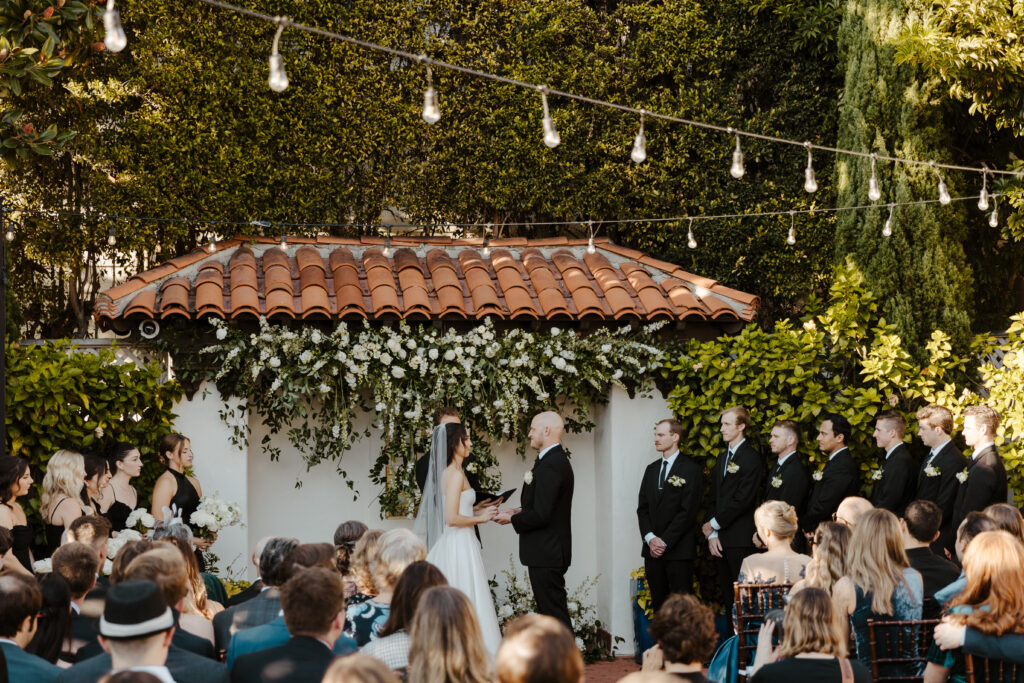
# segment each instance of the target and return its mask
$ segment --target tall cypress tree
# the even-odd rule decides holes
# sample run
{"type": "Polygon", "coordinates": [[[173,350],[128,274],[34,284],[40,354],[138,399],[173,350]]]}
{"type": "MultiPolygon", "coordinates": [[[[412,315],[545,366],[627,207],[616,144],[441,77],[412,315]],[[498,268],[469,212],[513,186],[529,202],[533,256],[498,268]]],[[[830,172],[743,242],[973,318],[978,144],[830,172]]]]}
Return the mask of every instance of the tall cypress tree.
{"type": "MultiPolygon", "coordinates": [[[[887,203],[937,198],[938,175],[930,167],[877,162],[877,174],[882,192],[878,210],[839,212],[834,243],[838,262],[852,256],[883,306],[886,319],[896,324],[909,351],[920,356],[933,328],[949,333],[955,347],[965,349],[970,337],[973,276],[962,247],[968,231],[965,203],[931,204],[896,208],[892,217],[892,237],[883,237],[883,226],[890,212],[887,203]]],[[[839,31],[840,64],[845,64],[845,84],[840,106],[838,147],[922,160],[949,161],[953,142],[941,101],[945,90],[938,78],[926,79],[918,67],[895,63],[895,39],[909,18],[922,10],[921,0],[849,0],[839,31]]],[[[839,206],[867,205],[871,166],[870,160],[843,156],[836,162],[835,179],[839,206]]],[[[958,176],[942,174],[954,197],[963,186],[958,176]]]]}

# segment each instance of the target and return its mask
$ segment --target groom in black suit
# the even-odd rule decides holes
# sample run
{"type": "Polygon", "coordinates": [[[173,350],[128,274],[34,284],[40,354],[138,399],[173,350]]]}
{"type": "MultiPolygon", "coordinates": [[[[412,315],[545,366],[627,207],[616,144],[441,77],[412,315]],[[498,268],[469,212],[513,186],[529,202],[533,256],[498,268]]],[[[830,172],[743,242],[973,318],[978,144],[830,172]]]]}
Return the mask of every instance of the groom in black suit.
{"type": "Polygon", "coordinates": [[[520,538],[520,561],[528,570],[538,612],[557,619],[573,630],[568,608],[564,576],[571,562],[571,509],[574,486],[573,470],[560,444],[564,424],[558,413],[546,412],[534,416],[529,432],[530,446],[539,452],[533,467],[526,475],[521,495],[522,508],[501,511],[495,518],[498,523],[505,524],[511,523],[520,538]]]}
{"type": "Polygon", "coordinates": [[[656,613],[670,593],[691,593],[693,582],[693,563],[696,558],[696,520],[702,497],[703,483],[702,468],[691,459],[681,454],[678,447],[682,432],[682,426],[675,419],[665,419],[657,424],[655,430],[655,447],[662,455],[647,467],[641,483],[637,513],[640,532],[643,542],[642,554],[644,558],[645,574],[652,598],[653,609],[656,613]]]}

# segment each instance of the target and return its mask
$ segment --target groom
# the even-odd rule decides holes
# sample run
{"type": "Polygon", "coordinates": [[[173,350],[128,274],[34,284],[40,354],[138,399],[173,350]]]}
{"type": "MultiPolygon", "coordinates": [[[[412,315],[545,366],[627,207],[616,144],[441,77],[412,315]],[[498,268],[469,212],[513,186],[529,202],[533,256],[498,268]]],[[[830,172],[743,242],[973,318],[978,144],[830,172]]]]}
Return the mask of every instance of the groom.
{"type": "Polygon", "coordinates": [[[568,608],[564,576],[571,561],[571,508],[574,485],[573,470],[559,442],[565,425],[559,415],[553,412],[543,412],[533,418],[529,432],[530,446],[539,452],[532,470],[527,472],[521,496],[522,508],[500,511],[494,520],[501,524],[511,524],[520,536],[520,561],[527,569],[539,613],[557,618],[573,631],[568,608]]]}

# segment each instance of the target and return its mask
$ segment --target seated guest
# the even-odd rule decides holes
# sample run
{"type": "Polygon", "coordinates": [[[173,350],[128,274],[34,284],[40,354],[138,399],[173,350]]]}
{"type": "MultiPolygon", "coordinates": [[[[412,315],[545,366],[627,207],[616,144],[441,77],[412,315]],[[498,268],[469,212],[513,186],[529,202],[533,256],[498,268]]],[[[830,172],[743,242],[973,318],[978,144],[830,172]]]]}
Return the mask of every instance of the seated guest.
{"type": "Polygon", "coordinates": [[[126,579],[125,573],[132,560],[153,548],[153,544],[150,539],[145,537],[139,540],[127,542],[120,548],[112,561],[112,567],[109,579],[111,584],[116,584],[126,579]]]}
{"type": "Polygon", "coordinates": [[[791,596],[805,588],[813,587],[822,589],[831,595],[835,585],[847,572],[848,549],[851,533],[848,527],[837,522],[823,522],[817,527],[812,540],[812,558],[805,568],[805,578],[797,582],[790,591],[791,596]]]}
{"type": "Polygon", "coordinates": [[[176,537],[166,537],[157,543],[169,545],[181,553],[186,571],[188,588],[177,625],[193,634],[208,640],[213,646],[214,636],[212,619],[216,612],[223,611],[223,606],[212,601],[208,603],[206,589],[193,548],[188,542],[176,537]]]}
{"type": "Polygon", "coordinates": [[[462,592],[451,587],[439,586],[426,590],[422,596],[409,630],[411,639],[407,683],[436,683],[440,681],[457,681],[461,683],[490,683],[490,657],[486,650],[473,606],[462,592]]]}
{"type": "Polygon", "coordinates": [[[377,593],[377,588],[374,584],[372,566],[377,562],[379,555],[379,541],[384,531],[377,529],[373,529],[365,532],[355,544],[350,565],[350,580],[355,592],[348,586],[346,604],[350,606],[369,600],[377,593]]]}
{"type": "Polygon", "coordinates": [[[379,543],[379,558],[371,568],[377,593],[372,599],[348,607],[345,629],[346,635],[355,639],[360,647],[377,637],[380,631],[390,614],[390,603],[395,585],[407,566],[413,562],[425,559],[427,551],[425,542],[408,529],[393,529],[381,535],[379,543]]]}
{"type": "Polygon", "coordinates": [[[300,544],[293,538],[275,537],[267,541],[260,558],[260,575],[264,583],[264,588],[257,597],[218,613],[213,620],[216,651],[225,652],[230,644],[231,636],[238,631],[266,624],[278,616],[281,608],[278,587],[284,582],[279,575],[283,568],[284,559],[292,549],[300,544]]]}
{"type": "MultiPolygon", "coordinates": [[[[288,642],[291,637],[283,613],[266,624],[237,632],[231,639],[227,654],[227,666],[231,670],[236,659],[242,655],[282,645],[288,642]]],[[[319,567],[336,571],[334,546],[326,543],[302,544],[290,551],[283,561],[282,570],[277,574],[284,584],[298,572],[306,568],[319,567]]],[[[335,641],[334,654],[341,657],[357,651],[356,641],[343,635],[335,641]]]]}
{"type": "Polygon", "coordinates": [[[994,503],[985,508],[983,512],[994,521],[998,529],[1008,532],[1018,540],[1024,543],[1024,519],[1017,508],[1007,503],[994,503]]]}
{"type": "Polygon", "coordinates": [[[337,566],[346,584],[346,596],[354,595],[358,589],[354,580],[350,574],[355,545],[358,541],[368,530],[368,526],[358,520],[349,520],[339,525],[334,534],[334,545],[336,550],[337,566]]]}
{"type": "Polygon", "coordinates": [[[334,656],[332,649],[343,629],[345,614],[344,586],[340,574],[334,569],[314,567],[301,570],[287,581],[281,589],[281,600],[285,621],[291,636],[290,640],[283,645],[243,655],[235,661],[231,673],[233,683],[320,683],[334,656]]]}
{"type": "Polygon", "coordinates": [[[73,659],[61,659],[63,645],[71,635],[71,592],[66,580],[59,574],[50,573],[40,577],[39,584],[42,600],[42,604],[37,621],[37,630],[25,650],[61,667],[69,667],[73,663],[73,659]]]}
{"type": "Polygon", "coordinates": [[[748,556],[743,560],[738,579],[739,583],[766,584],[778,583],[791,584],[804,577],[805,567],[812,560],[808,556],[795,552],[792,547],[793,540],[799,529],[796,509],[783,501],[771,500],[758,507],[754,513],[754,521],[757,533],[767,548],[765,552],[748,556]]]}
{"type": "MultiPolygon", "coordinates": [[[[95,515],[83,515],[72,522],[68,529],[67,542],[77,542],[86,544],[96,552],[100,565],[101,570],[107,558],[107,547],[111,532],[111,523],[103,517],[95,515]]],[[[102,597],[102,594],[109,585],[109,581],[104,576],[98,576],[98,588],[103,587],[94,597],[102,597]]]]}
{"type": "Polygon", "coordinates": [[[65,640],[61,658],[67,661],[76,661],[78,651],[89,644],[99,647],[97,641],[96,621],[93,617],[82,614],[82,607],[88,593],[95,585],[100,562],[95,550],[82,543],[72,542],[59,547],[52,555],[52,571],[64,578],[68,585],[71,595],[72,624],[70,637],[65,640]]]}
{"type": "Polygon", "coordinates": [[[390,614],[380,631],[377,639],[371,641],[360,650],[364,654],[374,656],[381,660],[392,670],[405,670],[408,666],[408,660],[410,640],[407,630],[413,619],[416,607],[423,592],[430,587],[448,585],[444,575],[433,565],[425,561],[416,561],[407,567],[397,582],[391,604],[390,614]]]}
{"type": "Polygon", "coordinates": [[[36,581],[18,572],[0,576],[0,649],[5,660],[8,679],[13,682],[51,683],[57,680],[60,669],[53,664],[24,650],[31,640],[36,629],[37,616],[42,604],[42,597],[36,581]]]}
{"type": "Polygon", "coordinates": [[[915,500],[908,504],[900,523],[903,544],[910,566],[922,575],[924,596],[923,618],[928,619],[938,618],[942,608],[935,599],[935,593],[957,579],[960,573],[959,569],[950,561],[936,555],[929,546],[939,538],[941,525],[941,510],[935,503],[925,500],[915,500]]]}
{"type": "MultiPolygon", "coordinates": [[[[1008,634],[1024,634],[1024,591],[1020,590],[1024,582],[1024,546],[1005,531],[987,531],[979,534],[971,541],[964,554],[963,561],[967,584],[963,592],[951,602],[944,621],[957,626],[973,628],[988,636],[999,637],[1008,634]]],[[[933,644],[928,653],[924,680],[928,683],[950,680],[966,681],[963,651],[959,648],[943,651],[940,644],[933,644]]]]}
{"type": "Polygon", "coordinates": [[[852,532],[863,515],[876,508],[867,500],[861,497],[851,496],[842,500],[838,507],[834,516],[835,521],[848,526],[852,532]]]}
{"type": "Polygon", "coordinates": [[[805,588],[792,598],[785,611],[781,642],[777,650],[772,651],[772,641],[776,624],[771,618],[766,620],[759,635],[751,683],[790,683],[794,681],[813,681],[817,683],[841,683],[848,680],[857,683],[871,683],[870,669],[860,661],[846,659],[846,642],[836,625],[837,616],[828,593],[818,588],[805,588]]]}
{"type": "MultiPolygon", "coordinates": [[[[264,583],[258,575],[256,579],[248,587],[228,599],[224,607],[229,607],[243,603],[259,595],[262,590],[264,583]]],[[[249,559],[259,573],[259,563],[262,552],[266,544],[272,537],[264,537],[257,542],[249,559]]]]}
{"type": "Polygon", "coordinates": [[[353,655],[336,659],[328,669],[323,679],[323,683],[400,683],[399,677],[377,658],[361,654],[353,655]]]}
{"type": "Polygon", "coordinates": [[[710,683],[703,675],[703,662],[710,660],[717,640],[713,612],[689,595],[672,595],[662,606],[654,616],[650,629],[656,645],[644,653],[644,669],[664,670],[676,677],[692,683],[710,683]]]}
{"type": "Polygon", "coordinates": [[[153,536],[154,541],[164,540],[174,542],[183,547],[192,548],[191,552],[196,560],[196,572],[204,587],[207,595],[207,608],[213,615],[222,611],[227,600],[227,593],[219,578],[212,574],[203,570],[204,565],[200,548],[204,543],[207,548],[214,540],[198,538],[194,535],[191,528],[184,524],[174,523],[166,526],[159,525],[154,529],[153,536]]]}
{"type": "MultiPolygon", "coordinates": [[[[981,532],[998,530],[995,522],[984,513],[973,511],[968,513],[957,529],[954,547],[958,561],[962,563],[964,554],[971,541],[981,532]]],[[[964,590],[966,586],[966,579],[962,571],[960,577],[935,593],[935,598],[939,605],[944,607],[964,590]]]]}
{"type": "Polygon", "coordinates": [[[921,618],[923,603],[923,587],[921,575],[910,567],[902,542],[899,523],[895,515],[885,509],[875,509],[864,514],[857,523],[850,542],[848,573],[835,586],[833,592],[836,608],[845,625],[852,628],[857,658],[866,665],[870,666],[870,648],[867,620],[874,619],[916,620],[921,618]]]}
{"type": "Polygon", "coordinates": [[[162,681],[173,680],[172,675],[166,665],[174,628],[174,617],[170,608],[165,604],[161,589],[151,581],[128,580],[112,586],[107,595],[103,615],[99,622],[100,642],[104,650],[110,654],[112,672],[137,671],[153,674],[162,681]]]}

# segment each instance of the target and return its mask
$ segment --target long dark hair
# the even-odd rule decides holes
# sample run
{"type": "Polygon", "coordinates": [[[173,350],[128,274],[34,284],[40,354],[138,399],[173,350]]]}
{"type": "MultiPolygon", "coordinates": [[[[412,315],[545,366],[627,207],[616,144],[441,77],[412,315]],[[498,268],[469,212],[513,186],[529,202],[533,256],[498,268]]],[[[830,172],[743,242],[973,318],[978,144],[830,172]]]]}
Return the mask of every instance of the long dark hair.
{"type": "Polygon", "coordinates": [[[417,561],[412,563],[404,570],[395,587],[390,607],[390,615],[381,629],[378,637],[383,637],[408,628],[415,613],[416,607],[423,592],[431,587],[448,585],[443,573],[434,565],[426,561],[417,561]]]}
{"type": "Polygon", "coordinates": [[[177,433],[171,433],[164,436],[158,447],[158,456],[160,460],[165,466],[170,464],[166,454],[168,452],[179,454],[183,444],[189,438],[177,433]]]}
{"type": "Polygon", "coordinates": [[[71,592],[68,583],[59,573],[48,573],[38,580],[42,598],[42,606],[37,621],[38,629],[24,651],[38,656],[54,664],[58,661],[64,640],[70,635],[72,621],[70,613],[71,592]]]}
{"type": "Polygon", "coordinates": [[[27,460],[19,456],[8,456],[4,457],[0,457],[0,502],[6,502],[13,499],[15,487],[18,481],[25,473],[29,468],[29,464],[27,460]]]}
{"type": "Polygon", "coordinates": [[[114,442],[107,445],[103,452],[103,454],[108,464],[109,471],[113,474],[117,472],[117,463],[125,459],[130,452],[137,449],[133,444],[126,442],[114,442]]]}
{"type": "MultiPolygon", "coordinates": [[[[89,480],[98,475],[102,476],[103,473],[109,471],[107,461],[103,456],[93,453],[87,453],[83,455],[85,471],[85,479],[89,480]]],[[[80,494],[82,502],[86,505],[91,507],[93,503],[88,497],[89,495],[87,487],[83,486],[80,494]]]]}
{"type": "Polygon", "coordinates": [[[447,447],[447,455],[446,464],[450,465],[453,461],[456,447],[468,438],[468,432],[464,425],[460,423],[447,423],[445,427],[447,447]]]}

